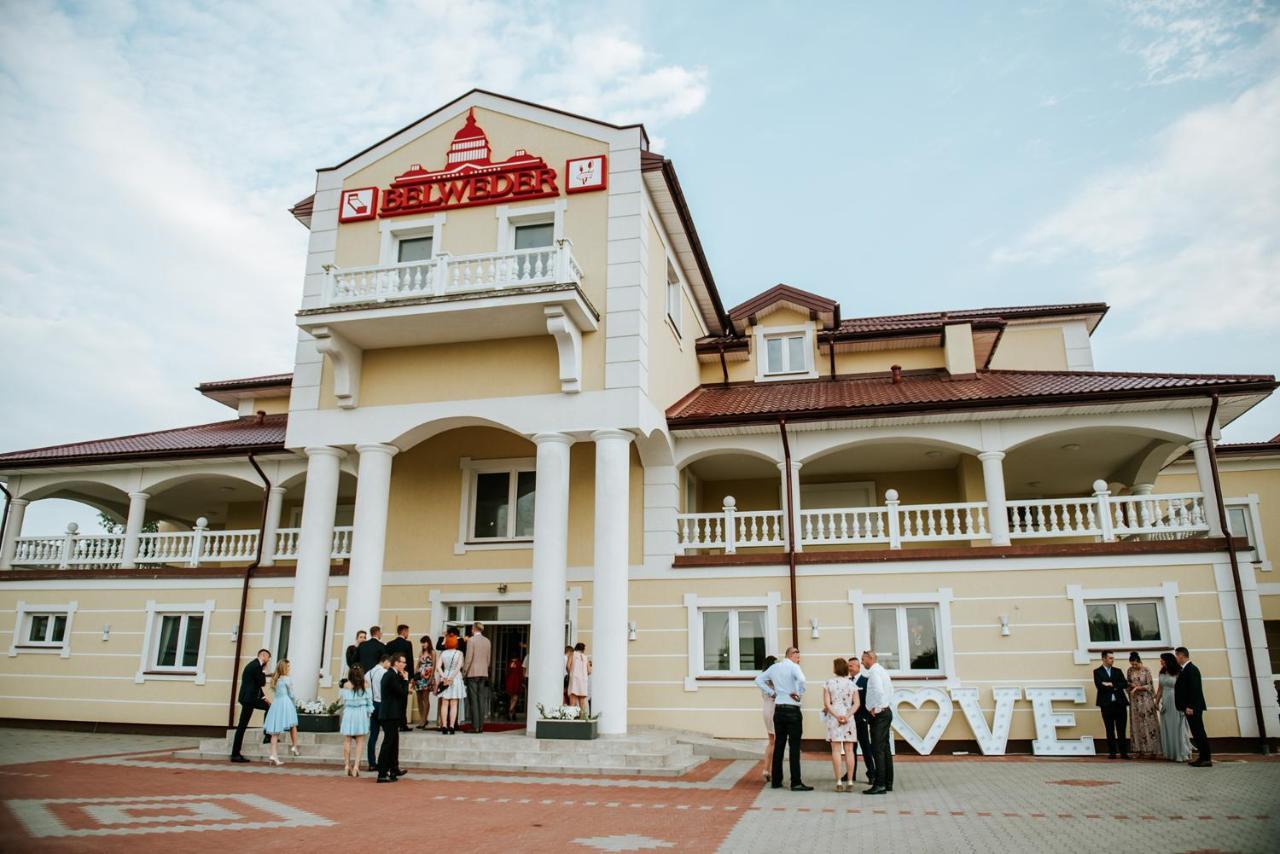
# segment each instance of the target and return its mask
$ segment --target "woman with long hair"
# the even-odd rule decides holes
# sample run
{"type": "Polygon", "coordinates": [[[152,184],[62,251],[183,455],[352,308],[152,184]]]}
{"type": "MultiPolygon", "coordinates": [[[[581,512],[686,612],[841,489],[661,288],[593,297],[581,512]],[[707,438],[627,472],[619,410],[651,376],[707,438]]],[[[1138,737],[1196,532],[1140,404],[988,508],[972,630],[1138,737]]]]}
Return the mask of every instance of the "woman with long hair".
{"type": "Polygon", "coordinates": [[[434,670],[435,666],[431,640],[427,634],[420,638],[421,648],[411,686],[416,695],[420,721],[418,729],[425,731],[428,727],[431,694],[434,688],[434,670]]]}
{"type": "Polygon", "coordinates": [[[465,686],[461,673],[461,669],[464,657],[458,648],[458,638],[456,634],[450,634],[445,637],[445,650],[441,652],[436,670],[436,688],[440,698],[438,712],[439,725],[443,734],[455,734],[458,716],[458,703],[465,695],[465,686]]]}
{"type": "Polygon", "coordinates": [[[1138,651],[1132,651],[1129,657],[1130,665],[1126,674],[1130,704],[1130,716],[1131,752],[1140,757],[1156,757],[1161,753],[1160,728],[1153,691],[1153,679],[1149,670],[1142,662],[1138,651]]]}
{"type": "Polygon", "coordinates": [[[347,776],[359,777],[359,758],[362,754],[363,739],[369,734],[371,716],[373,705],[371,693],[363,670],[358,663],[350,667],[345,687],[341,689],[342,712],[340,730],[344,738],[344,771],[347,776]]]}
{"type": "Polygon", "coordinates": [[[1159,727],[1161,747],[1164,758],[1177,762],[1186,762],[1190,755],[1190,744],[1185,721],[1186,716],[1175,707],[1174,698],[1175,685],[1181,667],[1173,653],[1165,652],[1160,655],[1161,662],[1155,699],[1159,712],[1159,727]]]}
{"type": "MultiPolygon", "coordinates": [[[[775,747],[775,736],[774,719],[775,701],[774,697],[762,691],[763,703],[763,717],[767,735],[767,743],[764,756],[764,770],[763,775],[766,782],[770,782],[770,771],[772,763],[772,758],[775,747]]],[[[767,671],[777,660],[777,656],[769,655],[762,661],[761,671],[767,671]]]]}
{"type": "Polygon", "coordinates": [[[277,663],[272,680],[273,698],[264,722],[264,732],[270,736],[270,752],[269,761],[274,765],[279,766],[284,764],[277,756],[279,738],[282,733],[289,731],[291,738],[290,753],[295,757],[299,755],[297,731],[298,719],[295,699],[291,694],[290,665],[289,659],[282,659],[277,663]]]}

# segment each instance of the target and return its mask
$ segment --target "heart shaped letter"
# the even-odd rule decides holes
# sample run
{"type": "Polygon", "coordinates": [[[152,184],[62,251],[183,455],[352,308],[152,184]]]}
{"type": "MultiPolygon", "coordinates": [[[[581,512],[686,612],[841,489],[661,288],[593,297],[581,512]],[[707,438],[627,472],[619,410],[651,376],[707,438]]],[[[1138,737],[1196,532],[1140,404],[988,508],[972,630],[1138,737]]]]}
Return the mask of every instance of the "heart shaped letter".
{"type": "Polygon", "coordinates": [[[953,715],[953,706],[950,697],[939,688],[919,688],[917,689],[895,690],[891,705],[894,717],[892,725],[921,756],[930,754],[940,739],[953,715]],[[935,702],[939,709],[939,713],[923,738],[900,717],[899,706],[905,703],[918,709],[926,702],[935,702]]]}

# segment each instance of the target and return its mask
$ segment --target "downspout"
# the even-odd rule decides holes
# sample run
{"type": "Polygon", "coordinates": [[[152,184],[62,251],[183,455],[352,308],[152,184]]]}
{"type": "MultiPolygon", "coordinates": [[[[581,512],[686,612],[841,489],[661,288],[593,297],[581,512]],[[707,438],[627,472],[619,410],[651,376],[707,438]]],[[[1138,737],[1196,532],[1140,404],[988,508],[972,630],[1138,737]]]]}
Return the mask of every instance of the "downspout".
{"type": "Polygon", "coordinates": [[[1269,755],[1270,751],[1265,726],[1265,720],[1258,683],[1258,678],[1241,579],[1238,559],[1231,534],[1227,525],[1227,517],[1215,447],[1212,435],[1219,403],[1219,394],[1215,393],[1211,396],[1212,404],[1206,423],[1204,436],[1208,453],[1219,520],[1224,530],[1232,573],[1236,601],[1241,624],[1242,635],[1257,726],[1263,755],[1269,755]]]}
{"type": "Polygon", "coordinates": [[[834,330],[828,335],[829,355],[829,380],[835,380],[836,376],[835,346],[836,334],[834,330]]]}
{"type": "Polygon", "coordinates": [[[264,483],[264,489],[255,557],[245,569],[242,584],[242,590],[239,610],[228,713],[228,728],[234,726],[237,718],[235,713],[238,694],[239,664],[242,653],[248,593],[251,579],[261,560],[263,550],[268,506],[270,498],[271,483],[256,460],[254,452],[250,452],[247,459],[264,483]]]}
{"type": "Polygon", "coordinates": [[[729,375],[724,346],[722,342],[719,346],[719,356],[722,369],[723,379],[723,383],[727,385],[729,381],[729,375]]]}
{"type": "Polygon", "coordinates": [[[794,515],[795,492],[793,487],[791,457],[785,418],[779,418],[779,425],[784,457],[785,484],[786,494],[787,554],[788,558],[791,608],[792,646],[798,649],[799,644],[798,635],[799,630],[798,619],[795,538],[794,515]]]}

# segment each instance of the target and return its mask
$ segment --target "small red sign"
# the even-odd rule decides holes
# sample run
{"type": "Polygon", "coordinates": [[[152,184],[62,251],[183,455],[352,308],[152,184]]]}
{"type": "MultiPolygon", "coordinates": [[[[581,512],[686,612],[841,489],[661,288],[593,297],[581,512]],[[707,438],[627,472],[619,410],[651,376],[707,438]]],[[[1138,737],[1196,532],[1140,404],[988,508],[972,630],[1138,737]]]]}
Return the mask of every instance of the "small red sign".
{"type": "Polygon", "coordinates": [[[377,214],[377,206],[379,191],[377,187],[367,187],[347,190],[342,192],[339,213],[339,222],[354,222],[374,219],[377,214]]]}
{"type": "Polygon", "coordinates": [[[605,189],[607,185],[607,155],[602,155],[572,159],[566,161],[566,193],[570,194],[574,193],[605,189]]]}

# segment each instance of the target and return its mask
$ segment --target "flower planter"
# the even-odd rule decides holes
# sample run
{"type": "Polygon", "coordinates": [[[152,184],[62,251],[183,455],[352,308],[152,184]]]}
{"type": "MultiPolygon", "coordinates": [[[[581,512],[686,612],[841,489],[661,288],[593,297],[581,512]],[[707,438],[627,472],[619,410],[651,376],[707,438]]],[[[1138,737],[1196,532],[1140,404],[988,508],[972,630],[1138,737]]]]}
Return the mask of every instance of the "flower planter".
{"type": "Polygon", "coordinates": [[[298,732],[325,733],[337,733],[340,728],[340,720],[338,716],[326,714],[322,715],[299,713],[298,718],[298,732]]]}
{"type": "Polygon", "coordinates": [[[536,722],[535,736],[540,739],[581,740],[593,740],[598,737],[596,720],[555,720],[541,719],[536,722]]]}

